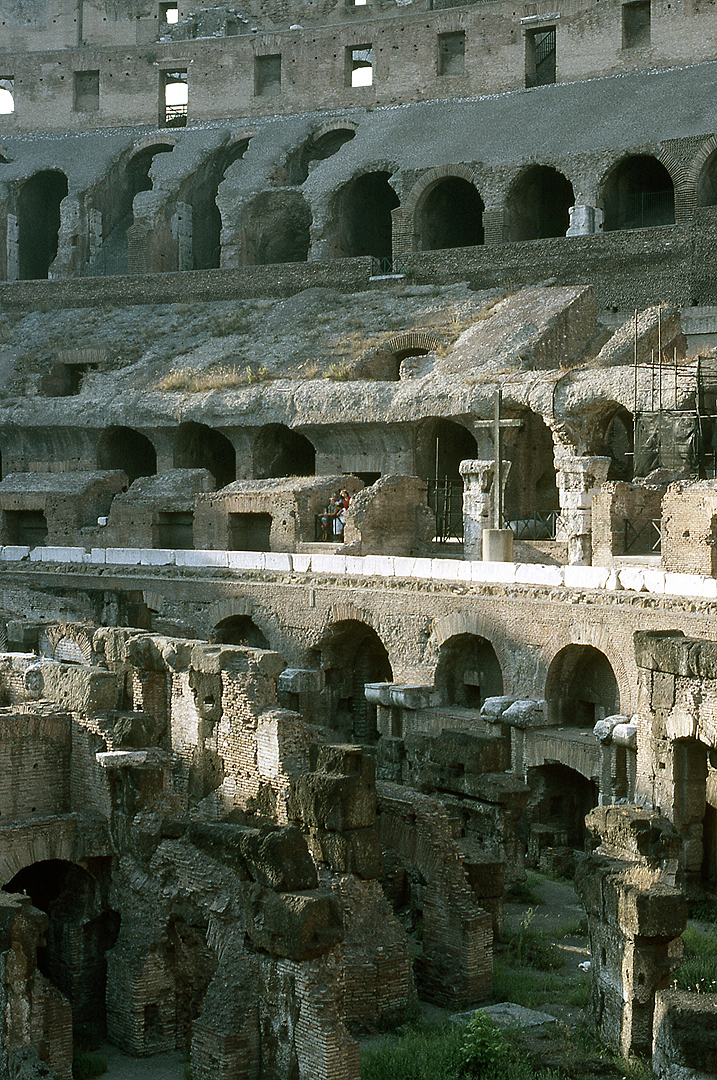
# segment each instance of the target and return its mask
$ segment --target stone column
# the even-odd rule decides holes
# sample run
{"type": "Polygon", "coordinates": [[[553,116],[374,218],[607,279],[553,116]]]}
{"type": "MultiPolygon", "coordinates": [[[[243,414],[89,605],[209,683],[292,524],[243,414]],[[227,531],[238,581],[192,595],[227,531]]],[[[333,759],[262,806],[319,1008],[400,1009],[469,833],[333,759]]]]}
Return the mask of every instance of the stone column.
{"type": "MultiPolygon", "coordinates": [[[[494,460],[468,459],[461,462],[459,468],[464,483],[463,504],[464,538],[464,555],[466,559],[481,560],[483,531],[492,527],[493,484],[495,465],[494,460]]],[[[502,487],[504,493],[511,462],[503,461],[501,472],[502,487]]]]}
{"type": "Polygon", "coordinates": [[[566,236],[588,235],[602,232],[603,218],[603,211],[596,207],[588,205],[576,205],[569,208],[570,222],[566,236]]]}
{"type": "Polygon", "coordinates": [[[7,251],[7,281],[14,281],[19,279],[19,255],[18,232],[18,220],[16,215],[8,214],[7,219],[6,249],[7,251]]]}
{"type": "Polygon", "coordinates": [[[568,563],[572,565],[590,565],[592,560],[591,544],[592,538],[592,503],[593,489],[601,486],[606,481],[610,460],[606,457],[563,457],[557,476],[561,511],[557,538],[568,543],[568,563]]]}

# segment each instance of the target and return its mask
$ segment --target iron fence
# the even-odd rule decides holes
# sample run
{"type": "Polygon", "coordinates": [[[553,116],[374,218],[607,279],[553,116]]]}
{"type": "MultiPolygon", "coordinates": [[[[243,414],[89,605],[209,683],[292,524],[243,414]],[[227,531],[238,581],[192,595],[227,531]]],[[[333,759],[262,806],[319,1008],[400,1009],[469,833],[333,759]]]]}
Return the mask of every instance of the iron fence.
{"type": "Polygon", "coordinates": [[[625,519],[624,544],[624,553],[643,554],[652,553],[656,554],[661,552],[661,519],[648,519],[634,524],[629,519],[625,519]]]}
{"type": "Polygon", "coordinates": [[[510,519],[504,514],[503,519],[503,527],[512,530],[515,540],[555,540],[556,536],[558,520],[560,516],[560,510],[546,511],[539,511],[535,510],[523,517],[510,519]]]}
{"type": "Polygon", "coordinates": [[[428,479],[428,504],[435,514],[436,518],[436,526],[435,539],[437,543],[445,543],[452,540],[463,542],[463,481],[445,478],[437,481],[433,479],[428,479]]]}

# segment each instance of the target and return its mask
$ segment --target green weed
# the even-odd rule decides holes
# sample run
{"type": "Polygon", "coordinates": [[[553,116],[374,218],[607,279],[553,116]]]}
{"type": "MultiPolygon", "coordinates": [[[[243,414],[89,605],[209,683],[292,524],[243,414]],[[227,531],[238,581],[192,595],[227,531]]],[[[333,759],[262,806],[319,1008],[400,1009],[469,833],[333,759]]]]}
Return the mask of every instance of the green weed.
{"type": "Polygon", "coordinates": [[[545,902],[544,897],[538,890],[539,878],[534,874],[528,872],[525,881],[515,883],[506,891],[505,898],[508,902],[517,903],[522,903],[536,907],[541,905],[545,902]]]}
{"type": "Polygon", "coordinates": [[[90,1080],[107,1072],[108,1066],[107,1061],[103,1056],[79,1047],[75,1047],[73,1055],[73,1061],[72,1072],[73,1080],[90,1080]]]}

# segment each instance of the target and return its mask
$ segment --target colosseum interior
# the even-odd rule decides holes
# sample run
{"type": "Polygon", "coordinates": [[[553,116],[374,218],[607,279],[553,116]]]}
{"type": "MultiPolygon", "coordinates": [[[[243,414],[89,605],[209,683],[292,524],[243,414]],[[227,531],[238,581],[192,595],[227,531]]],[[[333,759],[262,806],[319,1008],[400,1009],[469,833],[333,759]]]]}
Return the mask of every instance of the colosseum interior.
{"type": "Polygon", "coordinates": [[[717,77],[713,0],[331,0],[196,7],[179,0],[0,0],[0,1075],[1,1080],[72,1080],[75,1047],[90,1034],[147,1063],[179,1050],[188,1080],[361,1080],[361,1037],[397,1026],[427,1006],[454,1014],[494,1002],[494,963],[510,895],[532,873],[572,878],[589,929],[589,1020],[604,1046],[641,1057],[661,1080],[708,1080],[717,1076],[717,981],[696,991],[677,986],[688,914],[697,907],[717,922],[717,77]]]}

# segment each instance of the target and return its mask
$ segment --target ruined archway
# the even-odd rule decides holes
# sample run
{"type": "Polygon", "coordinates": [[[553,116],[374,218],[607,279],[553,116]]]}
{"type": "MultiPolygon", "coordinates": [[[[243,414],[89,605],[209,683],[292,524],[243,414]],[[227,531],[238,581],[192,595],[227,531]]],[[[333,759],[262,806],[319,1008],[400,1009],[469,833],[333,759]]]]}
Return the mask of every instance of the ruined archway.
{"type": "Polygon", "coordinates": [[[484,241],[483,215],[484,203],[474,185],[462,177],[450,176],[436,181],[422,197],[416,212],[416,228],[421,250],[435,250],[483,245],[484,241]]]}
{"type": "Polygon", "coordinates": [[[541,856],[545,848],[570,848],[583,850],[587,834],[584,821],[586,815],[598,804],[599,790],[596,781],[559,762],[551,762],[528,769],[527,780],[531,792],[525,816],[530,823],[528,846],[529,862],[542,869],[550,868],[541,864],[541,856]]]}
{"type": "Polygon", "coordinates": [[[649,155],[637,155],[625,158],[613,167],[603,180],[601,192],[604,215],[603,231],[611,231],[674,224],[674,185],[668,170],[658,159],[649,155]]]}
{"type": "Polygon", "coordinates": [[[591,645],[571,644],[559,651],[551,663],[547,676],[545,693],[550,720],[563,726],[580,727],[592,727],[598,719],[620,713],[620,696],[616,676],[606,655],[591,645]]]}
{"type": "MultiPolygon", "coordinates": [[[[506,517],[512,521],[529,522],[528,535],[535,532],[541,524],[547,522],[547,515],[559,509],[559,499],[554,458],[554,443],[551,431],[541,416],[529,409],[518,414],[522,426],[506,428],[503,437],[503,457],[512,462],[506,483],[504,507],[506,517]]],[[[535,535],[535,539],[546,538],[535,535]]]]}
{"type": "Polygon", "coordinates": [[[503,692],[503,680],[501,668],[493,645],[485,638],[472,634],[461,634],[450,638],[441,645],[435,676],[435,684],[443,704],[478,710],[488,697],[502,696],[503,692]]]}
{"type": "Polygon", "coordinates": [[[307,261],[310,242],[311,211],[302,194],[296,191],[284,190],[262,192],[245,207],[243,215],[244,257],[245,264],[252,265],[280,264],[307,261]]]}
{"type": "Polygon", "coordinates": [[[355,137],[356,132],[353,128],[343,127],[336,127],[318,136],[311,136],[296,150],[291,153],[287,159],[286,168],[289,184],[302,185],[308,177],[311,165],[316,162],[328,159],[337,153],[343,145],[355,137]]]}
{"type": "Polygon", "coordinates": [[[212,643],[229,644],[258,649],[270,650],[271,646],[265,635],[248,614],[237,614],[226,618],[218,622],[215,626],[211,636],[212,643]]]}
{"type": "Polygon", "coordinates": [[[120,925],[120,915],[108,907],[105,897],[109,885],[110,859],[93,859],[93,873],[76,864],[62,860],[52,859],[30,864],[2,886],[3,890],[12,893],[26,893],[30,896],[33,906],[45,912],[49,918],[44,947],[38,948],[38,965],[41,971],[72,1003],[74,1026],[91,1027],[102,1033],[106,1022],[105,993],[107,973],[106,952],[115,945],[120,925]]]}
{"type": "Polygon", "coordinates": [[[376,740],[376,706],[365,700],[365,683],[392,681],[393,673],[385,646],[373,628],[357,620],[349,619],[333,624],[315,648],[320,666],[324,673],[323,707],[329,726],[349,741],[369,742],[376,740]]]}
{"type": "Polygon", "coordinates": [[[99,441],[97,455],[98,468],[102,470],[123,470],[128,477],[130,484],[140,476],[156,475],[157,469],[156,451],[150,440],[143,434],[128,427],[112,427],[104,431],[99,441]]]}
{"type": "Polygon", "coordinates": [[[705,162],[699,174],[697,181],[697,205],[701,207],[717,205],[717,149],[711,153],[705,162]]]}
{"type": "Polygon", "coordinates": [[[392,222],[391,213],[399,204],[398,196],[389,183],[391,174],[387,171],[362,174],[344,186],[338,194],[336,201],[336,213],[338,233],[338,257],[355,257],[369,255],[379,259],[390,259],[392,255],[392,222]]]}
{"type": "Polygon", "coordinates": [[[431,418],[424,421],[417,430],[414,455],[416,475],[422,478],[454,481],[461,482],[459,467],[461,461],[477,457],[477,443],[475,438],[465,426],[452,420],[431,418]]]}
{"type": "Polygon", "coordinates": [[[214,476],[218,490],[236,480],[236,454],[234,446],[222,433],[202,424],[190,421],[180,425],[175,434],[174,449],[174,468],[206,469],[214,476]]]}
{"type": "Polygon", "coordinates": [[[608,457],[610,461],[607,477],[608,480],[630,481],[633,475],[634,447],[634,417],[624,406],[615,403],[609,410],[603,412],[598,418],[586,452],[593,455],[608,457]]]}
{"type": "Polygon", "coordinates": [[[60,222],[60,204],[68,193],[68,181],[65,173],[55,170],[45,170],[35,174],[23,183],[18,198],[18,270],[20,280],[48,278],[50,267],[57,254],[60,222]]]}
{"type": "Polygon", "coordinates": [[[222,219],[217,203],[218,190],[230,166],[243,157],[251,139],[245,138],[230,143],[211,156],[180,188],[176,201],[188,203],[192,206],[192,260],[194,269],[208,269],[221,267],[221,239],[222,219]]]}
{"type": "Polygon", "coordinates": [[[554,168],[544,165],[533,165],[523,171],[513,184],[506,199],[506,227],[509,241],[522,241],[565,236],[569,225],[569,208],[574,205],[574,194],[572,185],[568,179],[554,168]]]}
{"type": "Polygon", "coordinates": [[[256,436],[253,449],[253,474],[255,479],[263,479],[294,476],[307,476],[315,474],[315,447],[305,436],[281,424],[270,424],[261,429],[256,436]]]}

